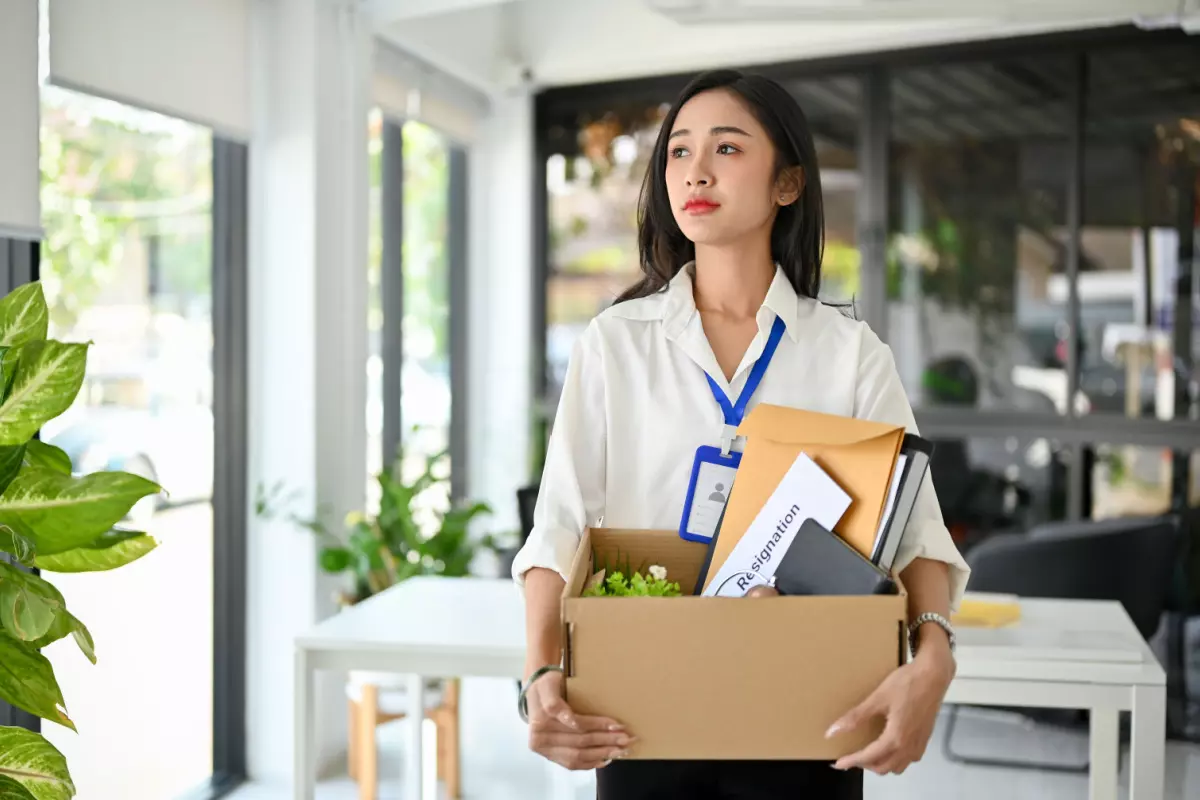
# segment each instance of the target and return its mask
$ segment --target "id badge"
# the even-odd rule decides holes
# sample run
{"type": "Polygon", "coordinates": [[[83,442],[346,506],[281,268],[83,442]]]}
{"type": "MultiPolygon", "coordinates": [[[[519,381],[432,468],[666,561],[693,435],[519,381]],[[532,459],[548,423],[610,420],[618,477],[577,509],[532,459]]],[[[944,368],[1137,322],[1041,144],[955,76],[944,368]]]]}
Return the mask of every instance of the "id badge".
{"type": "Polygon", "coordinates": [[[735,451],[723,456],[719,447],[701,446],[697,451],[693,465],[678,534],[685,540],[703,543],[709,543],[717,531],[717,527],[728,499],[742,454],[735,451]]]}

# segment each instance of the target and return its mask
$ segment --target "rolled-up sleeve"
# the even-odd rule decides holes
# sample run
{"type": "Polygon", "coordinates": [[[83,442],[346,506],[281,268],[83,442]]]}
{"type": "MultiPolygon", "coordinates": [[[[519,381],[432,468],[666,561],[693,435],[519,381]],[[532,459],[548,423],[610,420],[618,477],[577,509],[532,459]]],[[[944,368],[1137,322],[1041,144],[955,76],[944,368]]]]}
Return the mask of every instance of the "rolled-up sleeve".
{"type": "Polygon", "coordinates": [[[525,572],[536,567],[551,569],[566,578],[585,527],[595,524],[604,513],[606,462],[606,418],[603,367],[599,350],[597,324],[594,320],[574,345],[550,438],[536,504],[532,531],[513,561],[512,578],[523,588],[525,572]]]}
{"type": "MultiPolygon", "coordinates": [[[[943,519],[931,476],[927,470],[915,501],[914,508],[897,553],[894,569],[898,573],[918,558],[942,561],[949,565],[950,599],[951,610],[958,610],[970,573],[969,568],[951,537],[943,519]]],[[[898,374],[891,349],[864,325],[855,401],[855,416],[904,426],[908,432],[919,435],[912,409],[898,374]]]]}

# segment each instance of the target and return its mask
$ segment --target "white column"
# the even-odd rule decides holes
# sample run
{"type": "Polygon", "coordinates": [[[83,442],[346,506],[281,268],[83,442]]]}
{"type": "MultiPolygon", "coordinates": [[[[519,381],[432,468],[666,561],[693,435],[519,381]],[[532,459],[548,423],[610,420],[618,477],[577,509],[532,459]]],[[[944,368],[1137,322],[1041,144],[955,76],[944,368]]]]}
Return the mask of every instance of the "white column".
{"type": "MultiPolygon", "coordinates": [[[[354,0],[278,0],[255,3],[252,40],[254,130],[250,152],[250,491],[282,481],[301,498],[293,510],[307,517],[326,507],[325,523],[338,530],[346,511],[363,507],[366,481],[365,406],[366,114],[371,40],[354,0]]],[[[284,522],[258,520],[252,508],[247,545],[249,563],[247,689],[248,763],[252,778],[286,783],[292,775],[293,637],[333,611],[332,592],[337,583],[317,570],[315,536],[284,522]]],[[[340,677],[326,676],[316,684],[317,759],[323,765],[345,745],[346,724],[340,677]]]]}
{"type": "Polygon", "coordinates": [[[472,146],[469,165],[470,206],[469,303],[470,310],[469,483],[471,495],[490,503],[496,514],[484,526],[496,532],[518,528],[515,491],[528,480],[530,470],[531,378],[531,354],[532,209],[533,105],[528,93],[494,97],[491,115],[481,124],[477,142],[472,146]]]}

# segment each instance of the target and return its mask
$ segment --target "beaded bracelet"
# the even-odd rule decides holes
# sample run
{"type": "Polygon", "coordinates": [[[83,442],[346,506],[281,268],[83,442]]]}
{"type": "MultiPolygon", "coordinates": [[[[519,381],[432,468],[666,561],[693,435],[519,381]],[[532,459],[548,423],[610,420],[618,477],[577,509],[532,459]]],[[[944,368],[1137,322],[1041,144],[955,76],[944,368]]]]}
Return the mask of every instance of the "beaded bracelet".
{"type": "Polygon", "coordinates": [[[531,676],[524,683],[521,689],[518,700],[518,711],[522,721],[528,723],[527,697],[526,697],[528,689],[537,679],[550,672],[563,672],[562,667],[558,665],[544,665],[533,672],[531,676]]]}

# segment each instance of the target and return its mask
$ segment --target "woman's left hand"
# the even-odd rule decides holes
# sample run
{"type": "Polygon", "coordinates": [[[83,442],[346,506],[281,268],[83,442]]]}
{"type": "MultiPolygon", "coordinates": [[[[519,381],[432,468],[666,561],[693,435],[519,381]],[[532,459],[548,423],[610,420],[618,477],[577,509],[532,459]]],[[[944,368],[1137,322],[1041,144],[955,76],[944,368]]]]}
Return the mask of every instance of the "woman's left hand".
{"type": "Polygon", "coordinates": [[[880,737],[859,751],[840,758],[833,766],[838,769],[863,768],[881,775],[892,773],[901,774],[912,763],[920,760],[931,737],[941,704],[955,671],[953,658],[947,649],[940,652],[931,651],[894,670],[869,697],[833,724],[826,734],[827,739],[853,730],[876,716],[885,716],[886,724],[880,737]]]}

